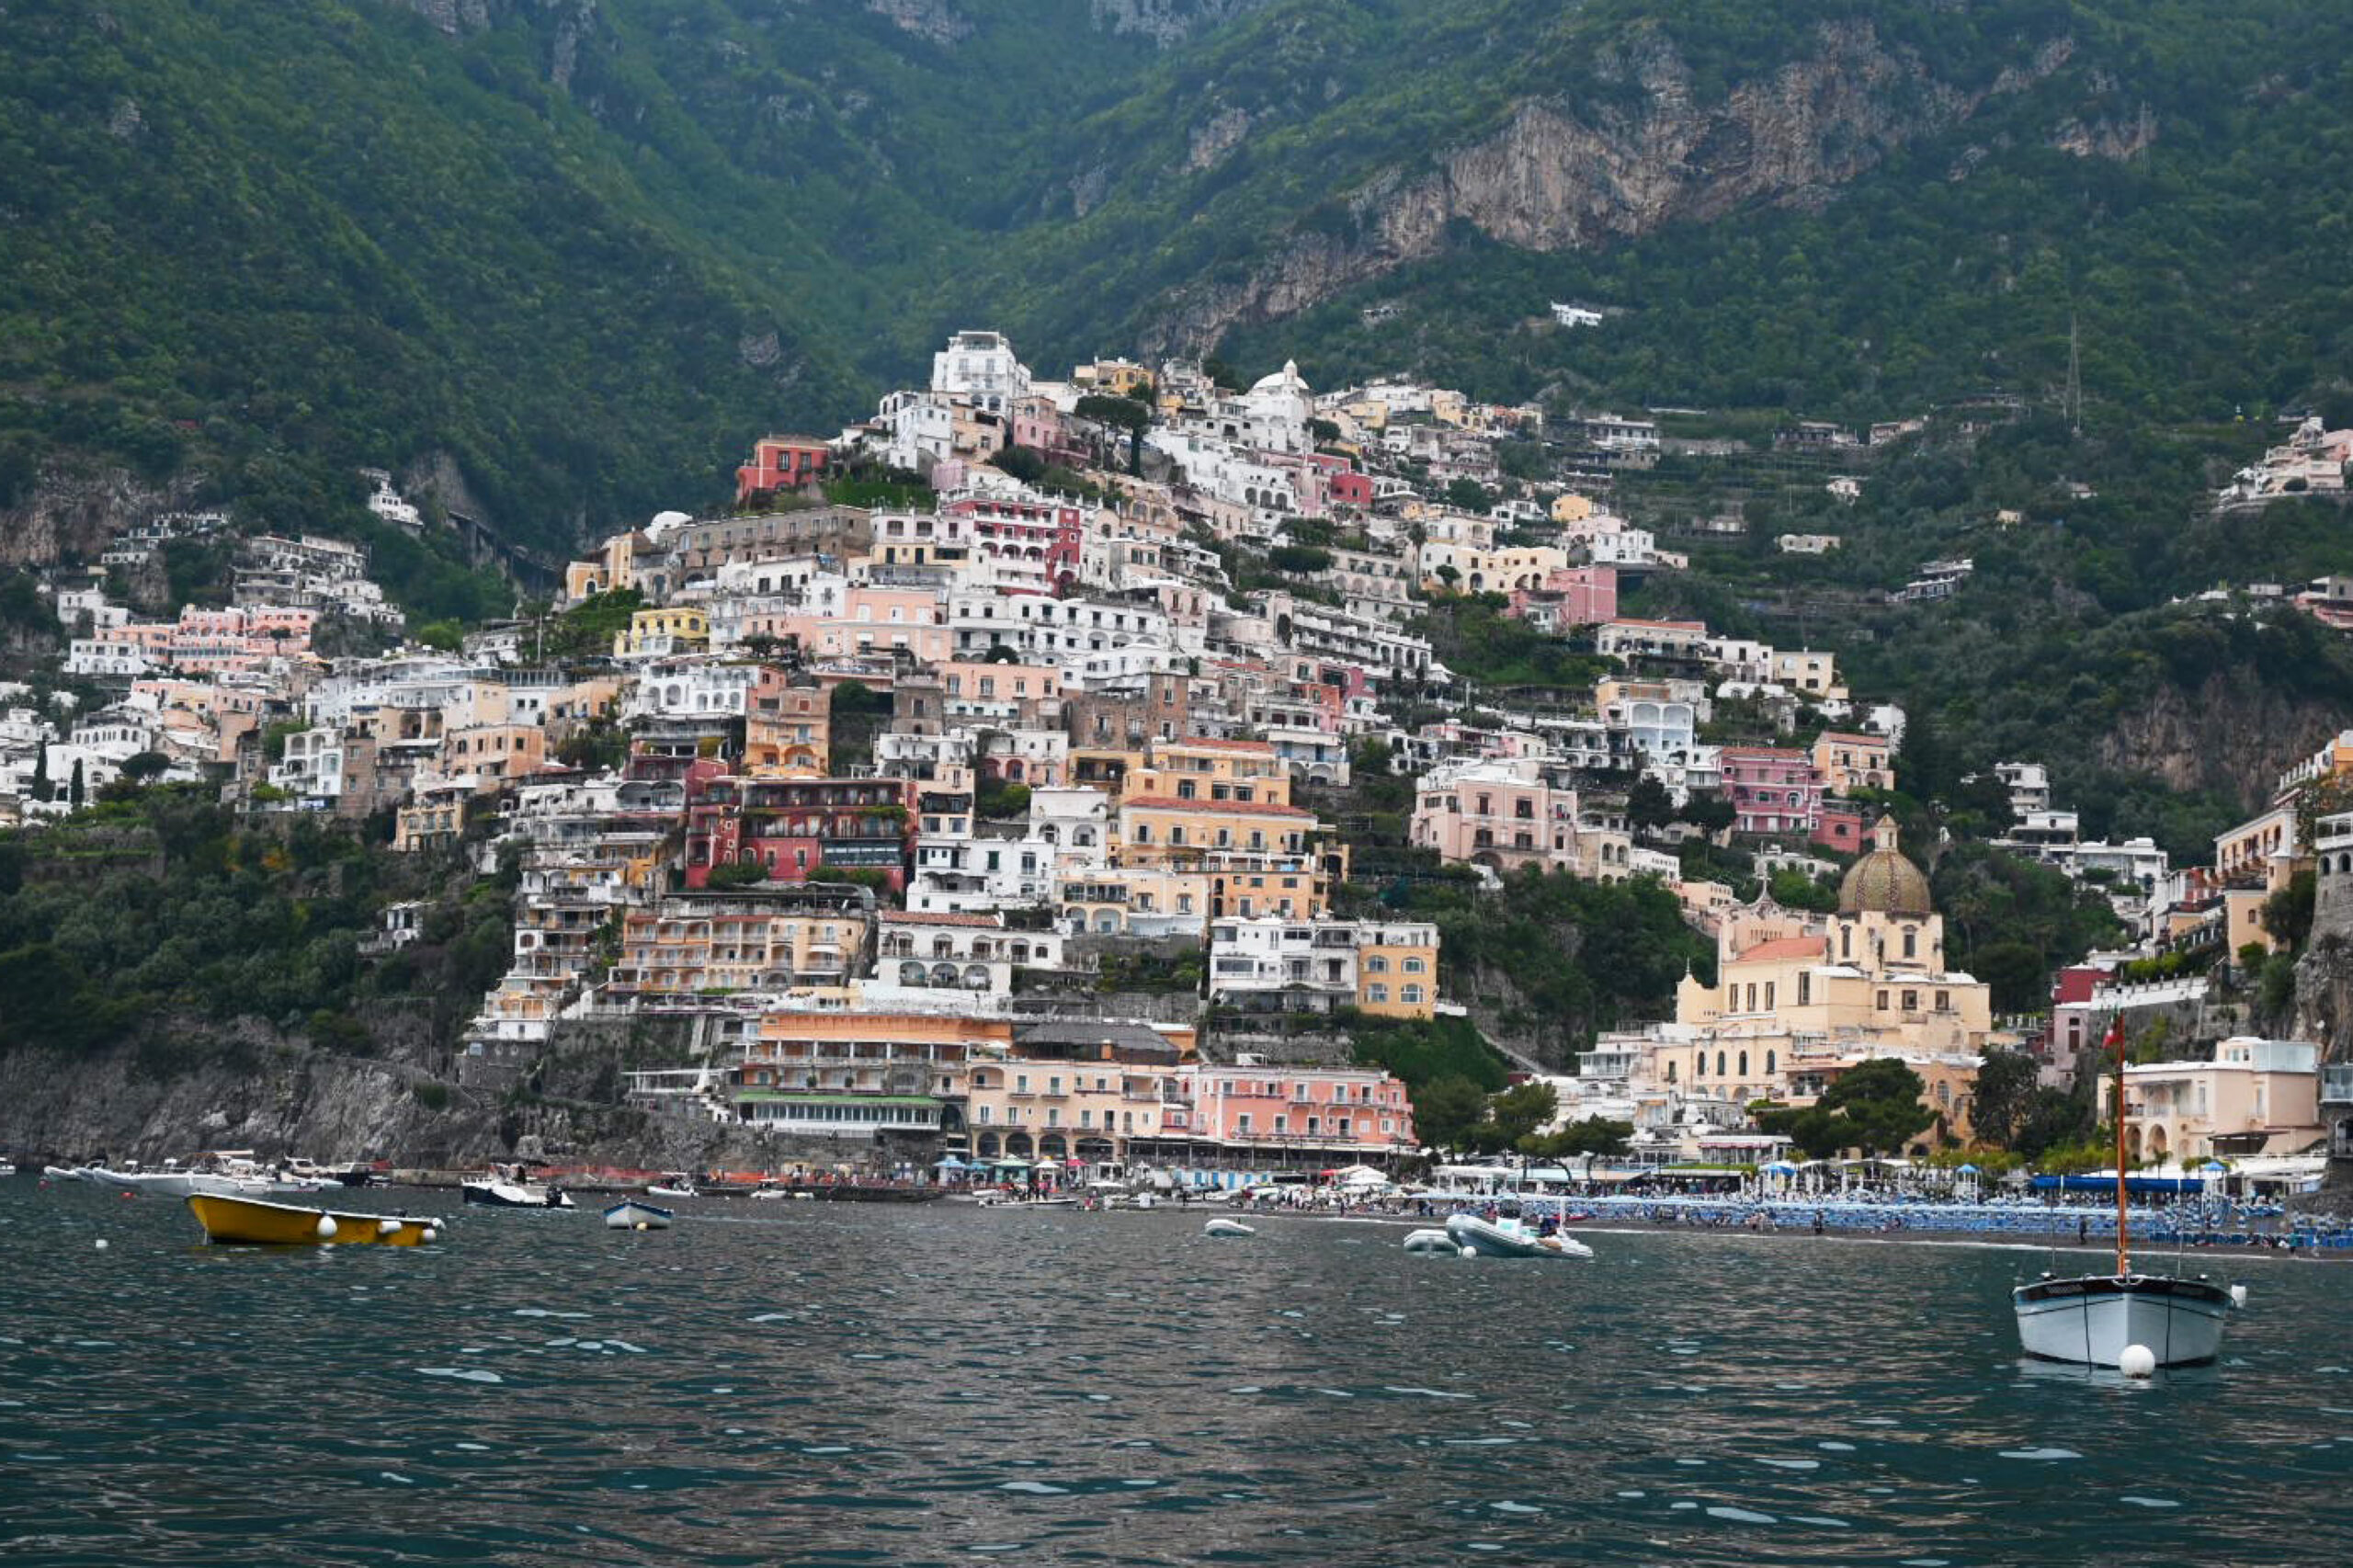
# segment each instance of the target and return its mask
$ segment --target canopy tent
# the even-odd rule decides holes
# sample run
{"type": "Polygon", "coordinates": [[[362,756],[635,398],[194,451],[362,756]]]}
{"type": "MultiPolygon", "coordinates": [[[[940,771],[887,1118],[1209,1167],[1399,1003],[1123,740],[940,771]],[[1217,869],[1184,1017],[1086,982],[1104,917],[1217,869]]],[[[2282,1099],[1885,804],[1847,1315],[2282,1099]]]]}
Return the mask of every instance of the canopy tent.
{"type": "MultiPolygon", "coordinates": [[[[2204,1190],[2205,1183],[2198,1178],[2128,1175],[2125,1179],[2127,1193],[2143,1196],[2198,1193],[2204,1190]]],[[[2103,1175],[2040,1176],[2033,1178],[2032,1185],[2038,1190],[2062,1190],[2069,1192],[2114,1192],[2116,1177],[2110,1173],[2103,1175]]]]}
{"type": "Polygon", "coordinates": [[[1760,1167],[1764,1174],[1781,1176],[1792,1176],[1798,1174],[1800,1166],[1786,1161],[1774,1161],[1760,1167]]]}
{"type": "Polygon", "coordinates": [[[1359,1164],[1331,1173],[1335,1185],[1346,1187],[1370,1187],[1389,1185],[1389,1178],[1382,1173],[1373,1167],[1359,1164]]]}
{"type": "Polygon", "coordinates": [[[973,1168],[957,1156],[950,1153],[934,1164],[934,1169],[954,1171],[973,1168]]]}

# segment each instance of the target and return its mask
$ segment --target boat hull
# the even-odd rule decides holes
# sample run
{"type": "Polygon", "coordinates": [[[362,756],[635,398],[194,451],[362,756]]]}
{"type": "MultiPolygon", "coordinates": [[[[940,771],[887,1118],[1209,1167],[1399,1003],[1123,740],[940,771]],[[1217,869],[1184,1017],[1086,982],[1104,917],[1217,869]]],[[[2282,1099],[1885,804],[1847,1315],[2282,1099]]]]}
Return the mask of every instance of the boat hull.
{"type": "Polygon", "coordinates": [[[632,1200],[611,1205],[603,1211],[604,1224],[613,1230],[667,1229],[675,1218],[674,1211],[654,1205],[632,1200]]]}
{"type": "Polygon", "coordinates": [[[211,1243],[267,1245],[373,1244],[413,1246],[426,1244],[426,1233],[439,1232],[440,1221],[329,1210],[246,1198],[193,1192],[185,1199],[211,1243]],[[321,1219],[335,1221],[333,1235],[321,1234],[321,1219]]]}
{"type": "Polygon", "coordinates": [[[1480,1256],[1520,1258],[1589,1258],[1594,1256],[1589,1246],[1563,1236],[1541,1237],[1524,1227],[1500,1225],[1467,1213],[1449,1216],[1446,1225],[1446,1233],[1462,1252],[1480,1256]]]}
{"type": "Polygon", "coordinates": [[[2117,1367],[2127,1346],[2145,1346],[2160,1367],[2194,1365],[2218,1357],[2233,1302],[2225,1288],[2207,1281],[2133,1275],[2041,1280],[2017,1289],[2013,1294],[2021,1346],[2028,1356],[2106,1369],[2117,1367]]]}
{"type": "Polygon", "coordinates": [[[540,1209],[564,1209],[573,1207],[569,1199],[559,1190],[501,1181],[469,1181],[460,1185],[463,1202],[485,1207],[540,1209]]]}

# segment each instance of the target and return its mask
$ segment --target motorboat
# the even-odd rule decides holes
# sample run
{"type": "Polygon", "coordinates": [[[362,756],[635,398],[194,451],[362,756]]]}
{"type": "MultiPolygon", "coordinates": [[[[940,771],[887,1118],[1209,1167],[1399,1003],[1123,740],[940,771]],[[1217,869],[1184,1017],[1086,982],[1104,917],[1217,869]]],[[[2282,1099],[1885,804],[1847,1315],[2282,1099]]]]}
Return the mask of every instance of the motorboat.
{"type": "Polygon", "coordinates": [[[1207,1238],[1237,1239],[1253,1237],[1257,1233],[1255,1228],[1231,1218],[1220,1217],[1206,1221],[1203,1233],[1207,1238]]]}
{"type": "Polygon", "coordinates": [[[761,1187],[751,1191],[748,1195],[751,1199],[767,1200],[783,1200],[793,1195],[780,1188],[770,1187],[761,1187]]]}
{"type": "Polygon", "coordinates": [[[461,1183],[461,1194],[465,1203],[491,1207],[551,1209],[571,1209],[575,1207],[570,1196],[555,1186],[494,1177],[471,1179],[461,1183]]]}
{"type": "Polygon", "coordinates": [[[657,1183],[649,1185],[645,1189],[648,1196],[670,1199],[695,1199],[700,1196],[699,1190],[688,1181],[682,1180],[675,1183],[657,1183]]]}
{"type": "MultiPolygon", "coordinates": [[[[2129,1110],[2115,1115],[2117,1225],[2114,1273],[2063,1278],[2049,1274],[2013,1290],[2012,1298],[2022,1348],[2028,1356],[2146,1376],[2158,1369],[2213,1361],[2219,1355],[2230,1312],[2245,1301],[2244,1287],[2219,1285],[2202,1275],[2188,1278],[2139,1274],[2131,1270],[2125,1127],[2129,1110]]],[[[2124,1073],[2125,1040],[2120,1013],[2103,1040],[2115,1063],[2114,1106],[2128,1108],[2124,1073]]]]}
{"type": "Polygon", "coordinates": [[[676,1218],[673,1210],[639,1200],[630,1199],[608,1207],[603,1211],[604,1223],[608,1230],[644,1231],[668,1229],[676,1218]]]}
{"type": "Polygon", "coordinates": [[[1403,1241],[1404,1249],[1411,1255],[1459,1256],[1463,1249],[1445,1229],[1425,1228],[1409,1232],[1403,1241]]]}
{"type": "Polygon", "coordinates": [[[339,1211],[255,1199],[194,1192],[185,1199],[210,1243],[251,1244],[380,1244],[400,1246],[426,1245],[437,1242],[443,1225],[438,1220],[339,1211]]]}
{"type": "Polygon", "coordinates": [[[1516,1258],[1542,1257],[1590,1258],[1595,1256],[1591,1248],[1562,1234],[1545,1235],[1521,1221],[1508,1218],[1491,1221],[1468,1213],[1452,1215],[1446,1222],[1446,1233],[1462,1253],[1482,1256],[1516,1258]]]}

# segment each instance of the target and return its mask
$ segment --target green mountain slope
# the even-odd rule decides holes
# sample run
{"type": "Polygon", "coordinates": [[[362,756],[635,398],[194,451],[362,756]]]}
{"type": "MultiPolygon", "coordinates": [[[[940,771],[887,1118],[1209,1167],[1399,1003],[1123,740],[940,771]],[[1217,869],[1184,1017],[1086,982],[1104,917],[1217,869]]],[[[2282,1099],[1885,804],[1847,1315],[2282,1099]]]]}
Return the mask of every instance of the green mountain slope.
{"type": "Polygon", "coordinates": [[[2353,352],[2353,266],[2340,165],[2353,128],[2353,12],[2294,0],[1995,0],[1892,6],[1841,0],[1535,6],[1521,0],[330,0],[293,7],[250,0],[14,0],[0,56],[0,508],[21,498],[41,455],[60,446],[123,456],[152,475],[191,462],[270,517],[349,503],[348,468],[448,460],[494,528],[546,550],[659,505],[708,503],[757,429],[851,417],[956,325],[1003,324],[1032,359],[1213,344],[1242,364],[1295,356],[1318,382],[1374,369],[1421,369],[1486,394],[1876,415],[1992,383],[2036,396],[2062,376],[2074,320],[2094,417],[2206,417],[2324,394],[2353,352]],[[1569,297],[1614,312],[1599,329],[1557,330],[1543,306],[1569,297]]]}

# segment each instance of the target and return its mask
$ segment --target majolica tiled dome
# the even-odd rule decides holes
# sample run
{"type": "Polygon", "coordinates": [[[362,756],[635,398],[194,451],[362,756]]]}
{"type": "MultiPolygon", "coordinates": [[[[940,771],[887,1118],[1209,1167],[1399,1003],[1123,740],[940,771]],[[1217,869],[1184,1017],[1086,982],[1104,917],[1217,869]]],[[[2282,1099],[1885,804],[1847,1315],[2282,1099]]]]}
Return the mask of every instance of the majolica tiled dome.
{"type": "Polygon", "coordinates": [[[1840,887],[1840,910],[1845,915],[1874,912],[1927,917],[1932,911],[1927,876],[1897,849],[1898,830],[1892,816],[1882,816],[1873,830],[1875,848],[1848,869],[1840,887]]]}

